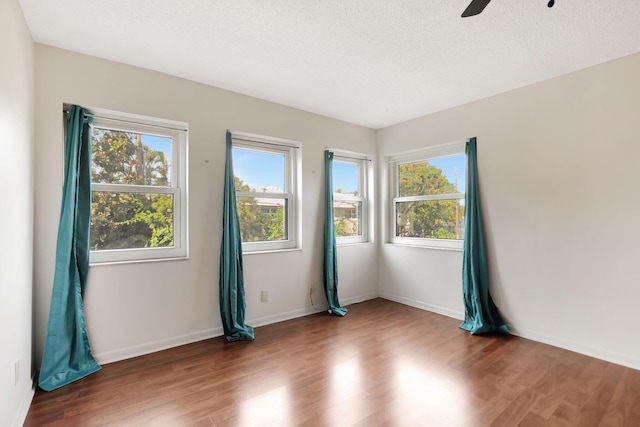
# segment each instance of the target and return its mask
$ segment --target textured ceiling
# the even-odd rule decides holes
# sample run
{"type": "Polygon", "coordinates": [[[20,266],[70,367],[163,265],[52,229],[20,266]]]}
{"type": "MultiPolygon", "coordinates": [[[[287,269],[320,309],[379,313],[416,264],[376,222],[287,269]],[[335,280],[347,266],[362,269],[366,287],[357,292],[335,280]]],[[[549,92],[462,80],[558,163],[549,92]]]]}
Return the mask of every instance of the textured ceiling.
{"type": "Polygon", "coordinates": [[[640,51],[640,0],[557,0],[554,8],[547,8],[547,0],[493,0],[479,16],[461,19],[460,15],[471,0],[185,0],[19,0],[35,42],[54,46],[162,72],[374,128],[379,128],[536,82],[640,51]]]}

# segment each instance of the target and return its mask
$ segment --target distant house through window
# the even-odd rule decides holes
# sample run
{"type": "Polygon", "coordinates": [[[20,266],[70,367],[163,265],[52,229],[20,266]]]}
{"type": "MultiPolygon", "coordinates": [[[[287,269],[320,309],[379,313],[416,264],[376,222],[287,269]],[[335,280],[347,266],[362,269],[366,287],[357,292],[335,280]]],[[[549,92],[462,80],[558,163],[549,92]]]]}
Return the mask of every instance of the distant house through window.
{"type": "Polygon", "coordinates": [[[336,150],[334,154],[332,183],[333,181],[333,208],[335,231],[337,239],[337,244],[358,243],[368,241],[369,231],[369,216],[370,212],[369,205],[369,166],[370,160],[364,155],[336,150]]]}
{"type": "Polygon", "coordinates": [[[244,250],[249,252],[298,248],[299,205],[298,186],[300,143],[273,138],[236,132],[232,132],[234,174],[238,214],[244,250]]]}

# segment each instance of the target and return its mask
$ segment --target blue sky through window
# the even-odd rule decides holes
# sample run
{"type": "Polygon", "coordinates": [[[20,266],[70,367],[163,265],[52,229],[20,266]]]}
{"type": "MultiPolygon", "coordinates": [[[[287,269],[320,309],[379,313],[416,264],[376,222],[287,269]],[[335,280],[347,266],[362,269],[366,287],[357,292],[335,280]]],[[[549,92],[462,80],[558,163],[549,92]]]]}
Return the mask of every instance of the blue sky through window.
{"type": "Polygon", "coordinates": [[[456,183],[456,174],[457,176],[457,188],[459,192],[465,192],[466,182],[466,154],[461,154],[459,155],[450,156],[434,159],[430,159],[428,163],[441,169],[443,173],[451,183],[456,183]]]}
{"type": "MultiPolygon", "coordinates": [[[[277,154],[244,149],[234,148],[233,153],[234,174],[252,189],[274,187],[272,188],[283,189],[284,185],[284,156],[277,154]]],[[[356,191],[358,190],[357,164],[334,161],[333,168],[333,184],[335,189],[341,188],[344,193],[356,191]]]]}
{"type": "Polygon", "coordinates": [[[346,194],[349,193],[359,193],[358,188],[358,171],[359,165],[355,163],[342,162],[334,160],[333,165],[333,190],[334,192],[340,189],[342,193],[346,194]]]}
{"type": "Polygon", "coordinates": [[[141,134],[141,139],[143,144],[147,145],[151,150],[155,150],[164,152],[167,156],[168,163],[171,164],[171,138],[166,137],[149,135],[145,134],[141,134]]]}
{"type": "Polygon", "coordinates": [[[148,146],[150,150],[154,150],[164,152],[167,158],[168,172],[168,177],[172,176],[171,175],[172,165],[172,153],[171,146],[172,140],[170,137],[158,136],[144,134],[140,134],[142,143],[148,146]]]}
{"type": "Polygon", "coordinates": [[[247,185],[252,189],[265,188],[273,187],[277,189],[284,190],[284,155],[236,148],[233,148],[233,160],[234,174],[247,185]]]}
{"type": "MultiPolygon", "coordinates": [[[[272,187],[283,190],[284,182],[284,155],[234,148],[233,153],[234,171],[235,175],[252,188],[263,188],[272,187]]],[[[429,163],[441,169],[451,183],[455,183],[457,174],[457,189],[461,192],[465,192],[466,170],[466,154],[438,158],[429,160],[429,163]]],[[[358,164],[334,161],[333,166],[333,189],[342,189],[343,193],[358,191],[358,164]]]]}

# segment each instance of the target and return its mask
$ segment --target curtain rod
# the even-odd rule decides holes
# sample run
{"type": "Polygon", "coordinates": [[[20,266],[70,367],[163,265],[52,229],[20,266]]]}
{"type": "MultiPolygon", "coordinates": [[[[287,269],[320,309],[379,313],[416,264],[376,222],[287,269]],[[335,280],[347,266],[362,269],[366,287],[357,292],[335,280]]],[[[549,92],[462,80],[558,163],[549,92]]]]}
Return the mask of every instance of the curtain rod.
{"type": "Polygon", "coordinates": [[[372,162],[372,159],[364,157],[354,157],[342,155],[334,153],[334,157],[349,159],[364,161],[372,162]]]}
{"type": "MultiPolygon", "coordinates": [[[[168,126],[164,126],[155,124],[143,123],[131,120],[126,120],[118,118],[108,117],[101,116],[93,114],[85,114],[84,116],[85,118],[90,117],[113,121],[140,125],[177,131],[181,131],[188,132],[188,129],[180,128],[176,128],[168,126]]],[[[64,114],[69,114],[69,110],[63,110],[64,114]]]]}
{"type": "Polygon", "coordinates": [[[232,136],[232,140],[233,140],[258,143],[268,145],[276,146],[281,147],[294,148],[298,149],[301,148],[297,145],[293,145],[283,144],[273,143],[262,141],[247,139],[240,138],[232,136]]]}
{"type": "Polygon", "coordinates": [[[347,159],[351,159],[356,160],[372,162],[372,159],[368,157],[358,157],[350,156],[345,154],[341,154],[339,149],[335,149],[327,148],[325,146],[325,150],[332,152],[336,158],[337,157],[347,159]],[[333,150],[338,150],[338,153],[337,153],[333,150]]]}

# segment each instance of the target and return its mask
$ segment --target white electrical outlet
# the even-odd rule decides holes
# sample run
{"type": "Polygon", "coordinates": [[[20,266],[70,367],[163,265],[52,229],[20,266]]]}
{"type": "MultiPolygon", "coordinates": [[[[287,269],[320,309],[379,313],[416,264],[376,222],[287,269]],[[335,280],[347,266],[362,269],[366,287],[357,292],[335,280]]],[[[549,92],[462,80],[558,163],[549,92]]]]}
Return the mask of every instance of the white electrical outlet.
{"type": "Polygon", "coordinates": [[[20,363],[19,359],[14,362],[14,380],[16,386],[19,382],[20,363]]]}
{"type": "Polygon", "coordinates": [[[261,293],[261,302],[267,302],[269,301],[269,297],[268,290],[262,290],[261,293]]]}

